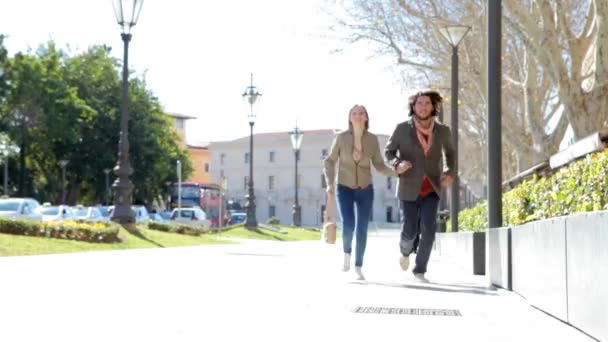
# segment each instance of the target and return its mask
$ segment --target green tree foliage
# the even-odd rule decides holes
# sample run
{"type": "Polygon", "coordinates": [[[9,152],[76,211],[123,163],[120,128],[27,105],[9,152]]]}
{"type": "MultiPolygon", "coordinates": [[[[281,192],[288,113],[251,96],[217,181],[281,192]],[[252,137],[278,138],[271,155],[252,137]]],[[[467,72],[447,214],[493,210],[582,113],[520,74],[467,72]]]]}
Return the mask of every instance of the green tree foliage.
{"type": "MultiPolygon", "coordinates": [[[[34,53],[18,53],[13,57],[3,57],[2,38],[0,35],[0,64],[4,71],[0,78],[0,97],[1,101],[0,126],[21,148],[19,172],[19,193],[24,196],[33,196],[42,201],[58,202],[61,194],[61,170],[57,163],[61,159],[69,160],[66,172],[69,203],[81,203],[90,204],[103,202],[105,194],[105,176],[102,169],[115,167],[117,158],[120,123],[121,83],[122,62],[110,56],[110,48],[103,46],[94,46],[76,56],[68,56],[51,42],[41,47],[34,53]],[[8,84],[3,94],[3,84],[8,84]]],[[[175,167],[176,160],[182,160],[184,178],[193,171],[187,152],[178,146],[176,134],[171,125],[171,120],[164,112],[158,100],[142,79],[131,76],[129,85],[130,109],[130,125],[129,129],[130,157],[134,172],[131,179],[135,186],[134,199],[136,203],[150,204],[153,200],[166,191],[165,182],[176,180],[175,167]]]]}

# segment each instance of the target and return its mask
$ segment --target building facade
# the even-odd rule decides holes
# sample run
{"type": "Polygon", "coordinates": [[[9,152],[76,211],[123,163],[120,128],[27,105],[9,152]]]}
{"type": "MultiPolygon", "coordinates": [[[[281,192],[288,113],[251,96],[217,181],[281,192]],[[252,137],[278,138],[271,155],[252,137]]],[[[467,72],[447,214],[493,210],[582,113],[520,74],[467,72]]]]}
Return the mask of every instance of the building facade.
{"type": "MultiPolygon", "coordinates": [[[[283,225],[291,225],[295,191],[295,156],[288,131],[287,132],[254,134],[253,170],[256,205],[256,215],[258,222],[264,223],[271,217],[277,217],[283,225]]],[[[298,165],[299,201],[302,211],[302,224],[305,226],[320,227],[326,201],[325,182],[323,174],[323,160],[327,153],[337,130],[311,130],[304,133],[298,165]]],[[[211,182],[220,184],[222,177],[227,181],[226,199],[240,203],[244,208],[246,199],[250,157],[249,136],[234,140],[210,143],[209,148],[211,155],[211,182]]],[[[398,222],[398,202],[395,196],[396,178],[383,176],[378,172],[373,171],[373,181],[375,193],[372,222],[398,222]]],[[[379,138],[381,148],[385,146],[388,136],[382,135],[379,138]]]]}
{"type": "Polygon", "coordinates": [[[210,165],[211,161],[210,152],[207,146],[198,146],[188,145],[187,149],[191,159],[193,167],[193,172],[191,176],[185,181],[190,182],[194,182],[198,183],[205,184],[211,183],[211,178],[210,165]]]}
{"type": "Polygon", "coordinates": [[[173,127],[178,136],[178,140],[177,142],[179,146],[187,150],[192,162],[193,168],[193,174],[185,181],[206,184],[211,183],[210,170],[210,165],[211,159],[209,150],[207,145],[204,144],[200,146],[197,145],[187,144],[186,137],[186,124],[188,120],[196,119],[196,117],[177,113],[167,113],[173,123],[173,127]]]}

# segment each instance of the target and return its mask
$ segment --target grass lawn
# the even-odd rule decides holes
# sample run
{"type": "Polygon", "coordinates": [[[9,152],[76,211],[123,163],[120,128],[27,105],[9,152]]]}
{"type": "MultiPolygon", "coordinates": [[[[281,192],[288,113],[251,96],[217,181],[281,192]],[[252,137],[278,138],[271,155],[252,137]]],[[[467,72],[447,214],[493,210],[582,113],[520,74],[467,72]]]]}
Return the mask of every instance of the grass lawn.
{"type": "Polygon", "coordinates": [[[138,233],[132,233],[122,228],[118,236],[124,241],[120,243],[92,243],[69,240],[25,236],[6,234],[0,233],[0,256],[31,255],[61,253],[106,250],[117,250],[137,248],[151,248],[164,247],[187,246],[208,244],[229,243],[231,242],[219,239],[216,234],[204,234],[198,237],[158,231],[143,228],[138,230],[138,233]]]}
{"type": "Polygon", "coordinates": [[[285,226],[276,226],[287,233],[285,234],[275,232],[265,229],[259,228],[256,230],[251,230],[247,229],[241,224],[234,227],[231,227],[221,233],[213,233],[212,236],[219,236],[229,238],[260,239],[265,240],[288,241],[321,240],[321,232],[316,230],[297,228],[285,226]]]}

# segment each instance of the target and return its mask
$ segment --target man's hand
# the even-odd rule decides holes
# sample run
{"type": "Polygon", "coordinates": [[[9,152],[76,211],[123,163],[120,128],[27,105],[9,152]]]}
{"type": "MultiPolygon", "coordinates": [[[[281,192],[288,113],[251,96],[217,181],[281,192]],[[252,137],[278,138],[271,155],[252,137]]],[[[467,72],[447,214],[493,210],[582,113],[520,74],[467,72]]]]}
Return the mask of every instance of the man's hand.
{"type": "Polygon", "coordinates": [[[331,196],[333,196],[333,195],[335,191],[334,192],[334,188],[335,187],[327,185],[329,186],[326,187],[326,193],[331,196]]]}
{"type": "Polygon", "coordinates": [[[440,182],[442,187],[446,188],[451,186],[453,182],[453,178],[450,174],[446,173],[443,173],[440,177],[440,182]]]}
{"type": "Polygon", "coordinates": [[[412,168],[412,164],[408,161],[402,160],[404,161],[399,162],[399,164],[397,164],[396,171],[399,174],[401,174],[412,168]]]}

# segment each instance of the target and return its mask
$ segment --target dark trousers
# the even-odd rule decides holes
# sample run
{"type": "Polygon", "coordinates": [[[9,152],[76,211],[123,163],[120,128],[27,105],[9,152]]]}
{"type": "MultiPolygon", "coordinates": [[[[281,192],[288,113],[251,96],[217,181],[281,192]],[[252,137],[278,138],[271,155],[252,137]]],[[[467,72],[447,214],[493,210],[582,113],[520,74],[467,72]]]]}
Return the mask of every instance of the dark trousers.
{"type": "Polygon", "coordinates": [[[400,250],[402,255],[408,256],[415,251],[416,257],[414,273],[426,273],[435,236],[435,228],[439,199],[438,195],[433,192],[425,197],[419,197],[414,201],[400,201],[400,207],[402,224],[400,242],[400,250]]]}
{"type": "Polygon", "coordinates": [[[366,247],[369,220],[373,202],[374,190],[372,184],[365,188],[354,189],[341,185],[337,185],[337,201],[342,221],[343,229],[342,236],[344,253],[352,254],[352,243],[354,232],[356,235],[355,266],[361,267],[363,263],[363,259],[366,247]],[[356,218],[355,215],[355,206],[356,208],[356,218]]]}

